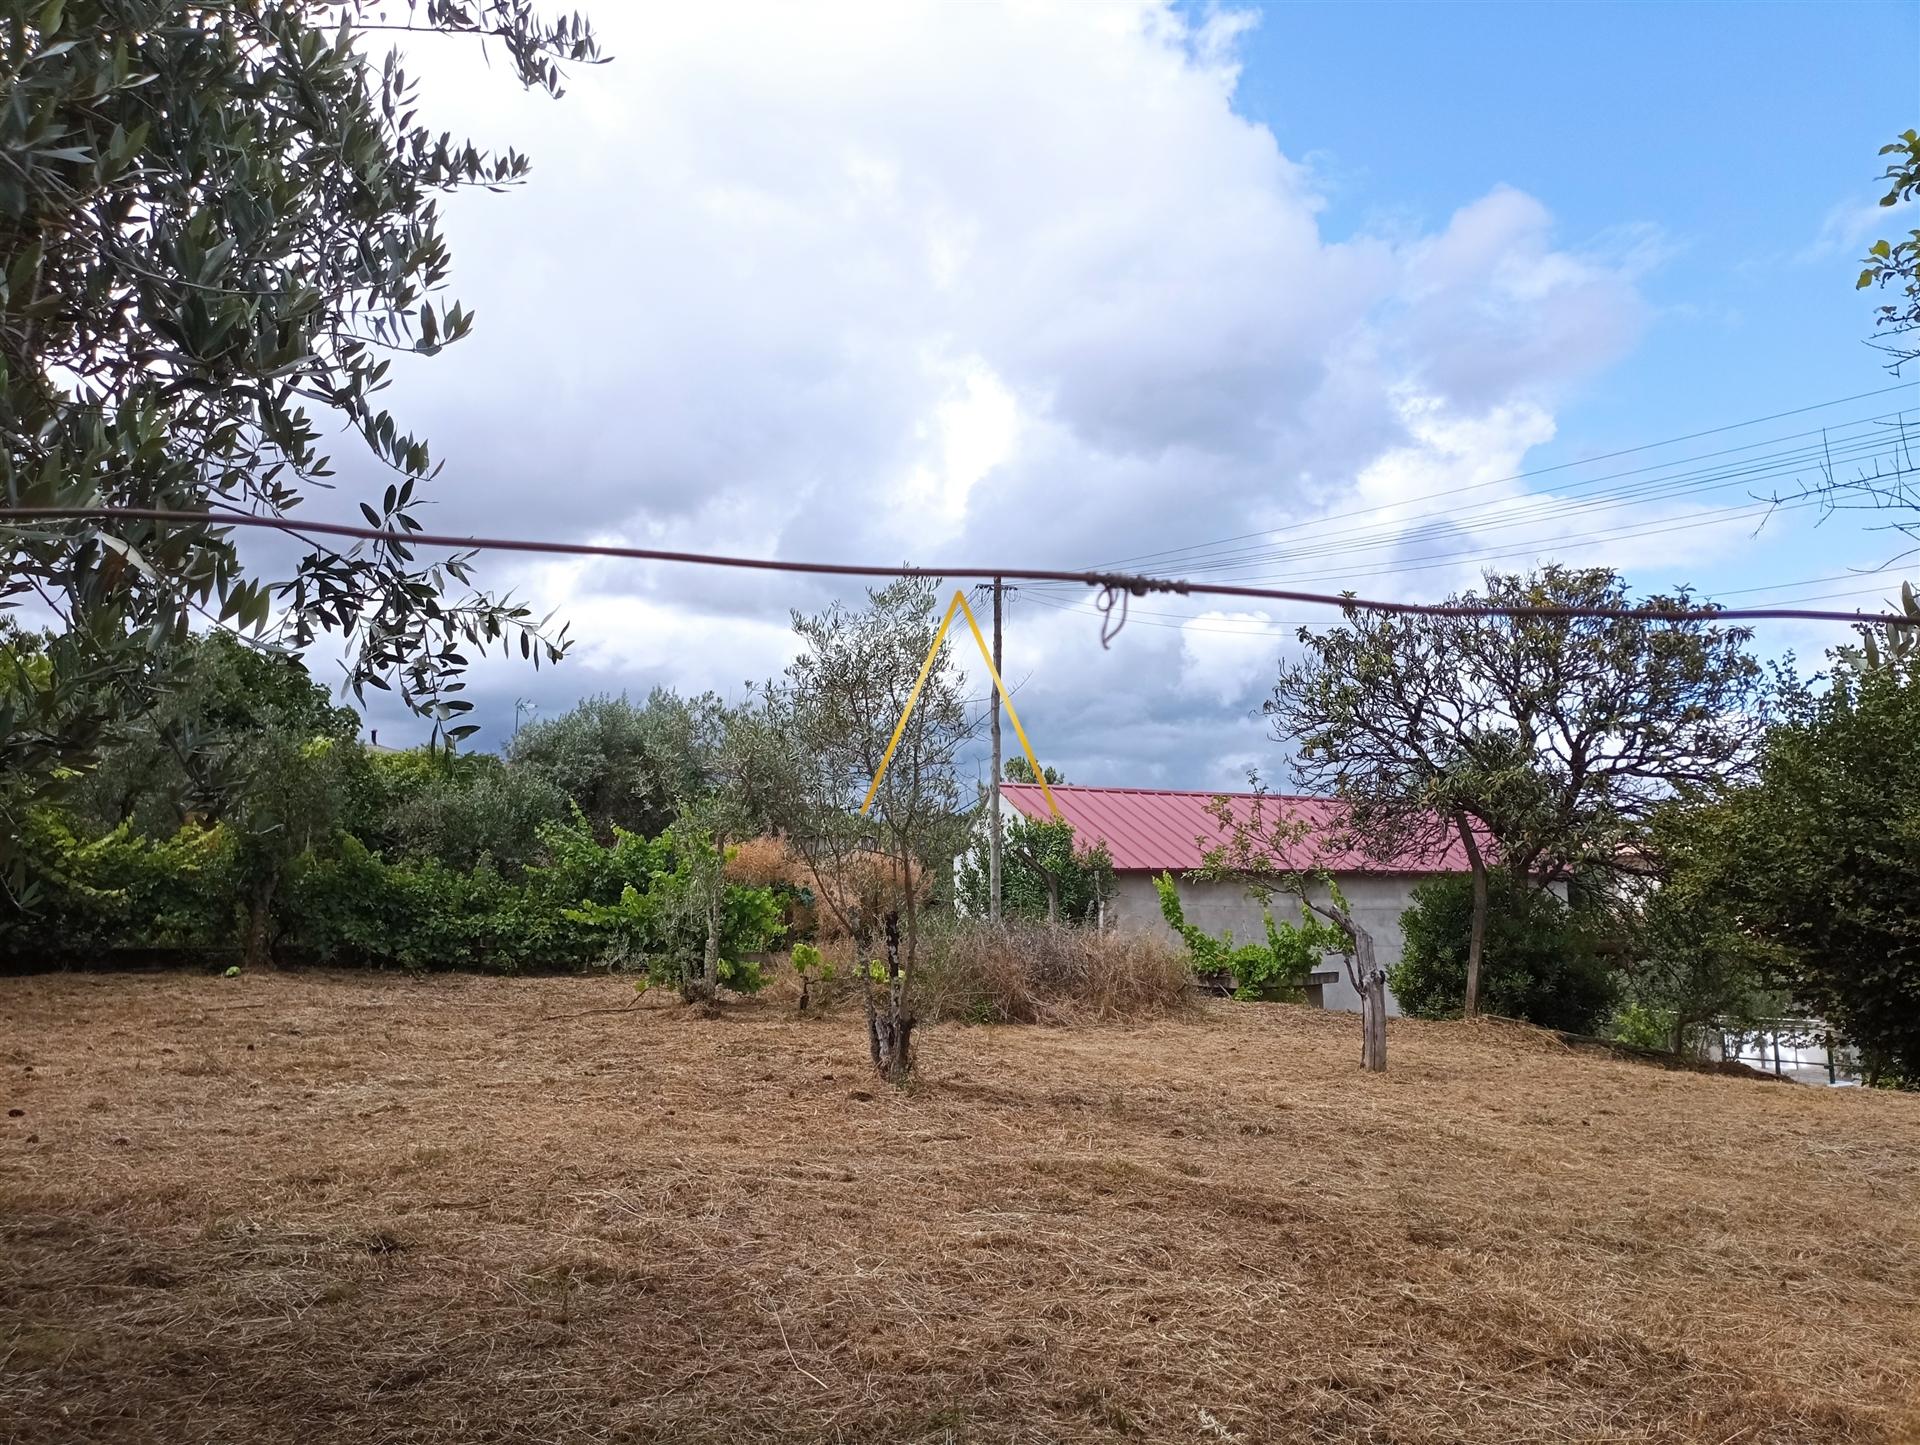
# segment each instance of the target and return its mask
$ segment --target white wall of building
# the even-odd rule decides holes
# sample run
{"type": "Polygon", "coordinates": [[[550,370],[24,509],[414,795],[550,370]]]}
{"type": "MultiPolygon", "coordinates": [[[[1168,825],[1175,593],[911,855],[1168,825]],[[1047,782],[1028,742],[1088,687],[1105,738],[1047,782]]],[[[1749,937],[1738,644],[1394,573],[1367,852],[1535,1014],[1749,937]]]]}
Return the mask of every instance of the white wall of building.
{"type": "MultiPolygon", "coordinates": [[[[1403,945],[1402,915],[1412,902],[1412,891],[1425,875],[1342,874],[1336,880],[1358,924],[1372,935],[1379,965],[1390,968],[1399,961],[1403,945]]],[[[1230,931],[1237,942],[1263,942],[1265,937],[1261,903],[1234,884],[1178,880],[1186,922],[1216,937],[1230,931]]],[[[1177,941],[1161,913],[1152,873],[1128,871],[1118,874],[1116,896],[1109,905],[1110,926],[1155,931],[1177,941]]],[[[1339,956],[1329,956],[1322,969],[1338,975],[1322,988],[1321,1001],[1325,1008],[1358,1012],[1359,1003],[1339,956]]],[[[1278,896],[1274,901],[1275,917],[1293,921],[1298,905],[1278,896]]],[[[1398,1015],[1400,1008],[1389,992],[1389,1014],[1398,1015]]]]}

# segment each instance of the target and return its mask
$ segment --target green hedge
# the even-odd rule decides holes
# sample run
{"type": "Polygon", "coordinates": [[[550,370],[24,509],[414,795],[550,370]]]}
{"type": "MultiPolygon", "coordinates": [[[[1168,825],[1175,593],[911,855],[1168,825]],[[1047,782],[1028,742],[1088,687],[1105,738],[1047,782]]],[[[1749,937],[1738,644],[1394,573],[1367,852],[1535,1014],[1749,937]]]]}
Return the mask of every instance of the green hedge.
{"type": "MultiPolygon", "coordinates": [[[[486,856],[464,871],[431,858],[388,858],[344,832],[294,858],[273,909],[273,956],[282,961],[357,967],[476,970],[506,973],[615,967],[641,971],[660,982],[674,982],[702,956],[706,916],[694,897],[697,841],[681,848],[670,831],[653,840],[618,831],[603,845],[578,817],[539,829],[539,859],[510,879],[486,856]]],[[[239,951],[244,924],[234,833],[223,827],[183,829],[171,839],[146,839],[123,827],[98,838],[83,838],[56,812],[35,813],[27,837],[40,887],[32,912],[0,911],[0,956],[14,963],[113,963],[116,954],[228,963],[239,951]]],[[[722,981],[743,992],[759,987],[760,976],[745,955],[767,949],[781,933],[781,908],[771,889],[727,886],[722,900],[722,981]]]]}

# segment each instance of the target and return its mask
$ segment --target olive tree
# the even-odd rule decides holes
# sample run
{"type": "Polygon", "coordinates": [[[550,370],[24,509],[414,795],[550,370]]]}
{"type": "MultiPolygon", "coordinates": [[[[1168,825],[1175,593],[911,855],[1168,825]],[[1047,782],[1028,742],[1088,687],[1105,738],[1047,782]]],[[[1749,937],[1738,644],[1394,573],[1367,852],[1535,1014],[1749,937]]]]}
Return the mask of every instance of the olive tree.
{"type": "Polygon", "coordinates": [[[888,1080],[901,1083],[912,1071],[916,1015],[912,990],[925,885],[934,865],[948,860],[962,828],[957,754],[972,734],[949,642],[940,645],[865,816],[860,811],[938,631],[940,588],[926,579],[904,579],[868,592],[863,610],[835,603],[819,614],[793,616],[802,651],[786,673],[786,687],[775,691],[775,724],[787,735],[795,770],[787,831],[793,845],[825,885],[825,901],[860,945],[879,931],[885,958],[861,969],[871,1060],[888,1080]],[[866,875],[878,854],[889,873],[880,918],[865,917],[857,901],[871,893],[866,875]]]}
{"type": "Polygon", "coordinates": [[[344,638],[351,685],[389,688],[451,735],[467,731],[457,678],[473,649],[512,644],[528,657],[558,658],[565,641],[520,605],[472,588],[469,556],[424,562],[398,539],[347,545],[299,534],[294,561],[270,575],[248,568],[224,517],[243,512],[292,520],[317,489],[336,486],[328,439],[357,437],[381,480],[349,497],[369,522],[399,534],[422,530],[416,515],[436,467],[427,445],[378,403],[395,354],[432,355],[469,334],[474,316],[441,293],[450,269],[437,198],[461,188],[512,186],[528,169],[519,153],[489,154],[426,126],[400,53],[376,50],[392,30],[463,35],[499,47],[520,84],[559,94],[562,63],[597,60],[594,38],[579,17],[539,19],[530,0],[328,0],[236,5],[219,0],[51,0],[11,6],[0,37],[0,309],[0,497],[17,515],[0,518],[0,606],[32,605],[56,624],[50,682],[21,705],[0,709],[0,854],[9,850],[21,809],[95,754],[104,720],[140,710],[160,656],[202,615],[303,649],[324,631],[344,638]],[[20,512],[105,506],[185,512],[195,520],[57,521],[20,512]]]}

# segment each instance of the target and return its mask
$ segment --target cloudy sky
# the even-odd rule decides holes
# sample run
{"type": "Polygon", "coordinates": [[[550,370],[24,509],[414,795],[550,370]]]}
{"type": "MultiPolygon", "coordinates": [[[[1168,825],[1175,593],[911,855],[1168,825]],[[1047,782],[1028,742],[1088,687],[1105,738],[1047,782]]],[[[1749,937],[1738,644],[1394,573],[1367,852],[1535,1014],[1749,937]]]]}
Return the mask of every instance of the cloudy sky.
{"type": "MultiPolygon", "coordinates": [[[[1823,450],[1864,465],[1890,445],[1885,418],[1920,399],[1881,370],[1851,264],[1874,232],[1878,144],[1920,117],[1913,65],[1873,63],[1920,45],[1917,7],[1285,6],[1247,10],[1111,4],[658,7],[591,5],[612,63],[576,72],[564,100],[523,96],[476,52],[428,38],[409,47],[433,123],[531,153],[535,177],[515,193],[461,195],[447,207],[457,296],[479,313],[472,339],[400,371],[389,402],[444,458],[435,528],[822,559],[1128,568],[1401,597],[1445,595],[1490,565],[1606,560],[1649,589],[1689,581],[1734,603],[1854,593],[1828,605],[1873,605],[1884,578],[1814,581],[1887,560],[1888,540],[1800,509],[1762,521],[1756,497],[1793,491],[1823,450]]],[[[1084,590],[1045,587],[1010,602],[1006,672],[1041,757],[1080,782],[1214,787],[1278,756],[1253,714],[1302,609],[1147,601],[1108,650],[1084,590]]],[[[778,672],[790,655],[789,608],[817,609],[833,592],[805,579],[620,564],[533,564],[493,557],[483,577],[569,619],[578,646],[552,673],[484,663],[473,680],[486,747],[503,742],[521,698],[549,717],[588,692],[740,687],[778,672]]],[[[1818,653],[1831,629],[1772,632],[1769,645],[1818,653]]],[[[375,711],[384,742],[419,729],[375,711]]]]}

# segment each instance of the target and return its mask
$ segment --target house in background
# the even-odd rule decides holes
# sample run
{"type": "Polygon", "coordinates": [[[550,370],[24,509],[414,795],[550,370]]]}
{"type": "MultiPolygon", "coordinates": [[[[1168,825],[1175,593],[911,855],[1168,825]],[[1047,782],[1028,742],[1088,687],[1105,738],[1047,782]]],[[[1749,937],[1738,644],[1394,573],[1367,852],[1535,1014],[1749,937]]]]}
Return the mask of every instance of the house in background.
{"type": "MultiPolygon", "coordinates": [[[[1149,930],[1175,937],[1162,916],[1153,878],[1164,871],[1176,879],[1187,922],[1217,936],[1230,931],[1237,942],[1262,942],[1265,937],[1261,903],[1236,884],[1189,881],[1184,875],[1202,865],[1202,841],[1225,840],[1212,804],[1218,792],[1054,785],[1051,792],[1082,849],[1104,841],[1117,874],[1116,894],[1108,908],[1108,926],[1149,930]]],[[[1401,919],[1416,885],[1435,874],[1467,871],[1466,853],[1456,836],[1448,835],[1445,846],[1379,859],[1313,841],[1328,838],[1339,817],[1340,804],[1327,799],[1267,794],[1262,803],[1264,821],[1270,825],[1277,816],[1304,821],[1308,828],[1300,856],[1277,860],[1277,868],[1324,866],[1333,876],[1359,924],[1372,934],[1379,963],[1390,968],[1400,957],[1403,941],[1401,919]]],[[[1338,957],[1330,957],[1309,981],[1308,1000],[1327,1009],[1358,1011],[1359,1000],[1338,957]]],[[[1037,820],[1050,818],[1045,796],[1036,784],[1004,783],[1001,790],[1007,809],[1037,820]]],[[[1250,817],[1256,794],[1226,794],[1236,819],[1250,817]]],[[[1296,918],[1298,903],[1276,896],[1275,917],[1296,918]]],[[[1389,993],[1389,1013],[1400,1012],[1389,993]]]]}

